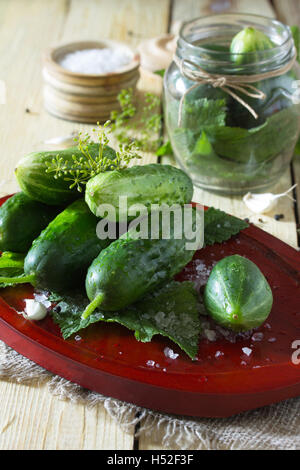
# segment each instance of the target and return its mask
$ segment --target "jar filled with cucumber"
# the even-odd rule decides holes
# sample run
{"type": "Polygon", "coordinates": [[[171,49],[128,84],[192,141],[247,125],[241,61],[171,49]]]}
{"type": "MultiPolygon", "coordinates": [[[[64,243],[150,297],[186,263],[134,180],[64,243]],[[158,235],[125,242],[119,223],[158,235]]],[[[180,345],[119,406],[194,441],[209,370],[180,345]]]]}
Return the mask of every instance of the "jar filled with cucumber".
{"type": "Polygon", "coordinates": [[[200,18],[184,24],[180,32],[175,59],[165,73],[164,83],[165,114],[169,136],[177,162],[190,176],[197,186],[215,192],[225,194],[243,194],[249,191],[260,192],[277,182],[291,161],[300,131],[300,106],[297,98],[298,62],[299,54],[296,49],[298,31],[274,20],[254,15],[224,14],[200,18]]]}

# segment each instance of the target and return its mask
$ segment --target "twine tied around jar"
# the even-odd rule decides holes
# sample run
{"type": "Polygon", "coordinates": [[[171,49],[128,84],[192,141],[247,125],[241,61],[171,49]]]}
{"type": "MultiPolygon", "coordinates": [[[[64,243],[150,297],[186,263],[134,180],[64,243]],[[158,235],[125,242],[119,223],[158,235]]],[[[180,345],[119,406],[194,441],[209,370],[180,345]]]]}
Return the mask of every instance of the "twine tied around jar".
{"type": "Polygon", "coordinates": [[[235,93],[235,90],[246,96],[260,100],[265,99],[266,98],[266,94],[251,84],[266,79],[280,76],[291,70],[296,60],[297,56],[296,48],[294,48],[294,54],[290,61],[282,67],[276,70],[259,74],[247,75],[239,75],[213,74],[206,71],[199,65],[187,59],[181,59],[175,55],[174,61],[179,68],[182,75],[188,79],[197,83],[187,89],[181,97],[179,106],[178,125],[180,127],[182,123],[182,113],[184,100],[188,93],[202,84],[209,84],[215,88],[219,88],[231,96],[250,112],[256,120],[259,116],[255,111],[245,100],[235,93]]]}

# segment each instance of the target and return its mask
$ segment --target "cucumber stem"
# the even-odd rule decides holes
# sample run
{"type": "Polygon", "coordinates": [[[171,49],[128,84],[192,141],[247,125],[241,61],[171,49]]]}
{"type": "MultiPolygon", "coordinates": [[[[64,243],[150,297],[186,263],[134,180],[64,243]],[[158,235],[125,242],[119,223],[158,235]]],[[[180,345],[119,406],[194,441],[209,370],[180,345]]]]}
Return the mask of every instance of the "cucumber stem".
{"type": "Polygon", "coordinates": [[[94,311],[97,307],[99,307],[104,299],[104,293],[99,293],[95,298],[93,301],[91,301],[84,311],[81,318],[83,319],[87,319],[94,311]]]}
{"type": "Polygon", "coordinates": [[[32,274],[25,276],[7,277],[0,277],[0,284],[2,283],[7,284],[5,283],[16,284],[21,284],[30,283],[32,284],[35,280],[35,275],[33,274],[32,274]]]}

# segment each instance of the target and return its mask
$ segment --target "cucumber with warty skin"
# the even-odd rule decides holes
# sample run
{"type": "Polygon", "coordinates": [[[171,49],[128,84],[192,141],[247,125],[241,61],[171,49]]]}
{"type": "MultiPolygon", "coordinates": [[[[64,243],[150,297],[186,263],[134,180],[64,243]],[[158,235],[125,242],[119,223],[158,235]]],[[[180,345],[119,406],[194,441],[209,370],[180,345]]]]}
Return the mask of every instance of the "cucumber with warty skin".
{"type": "Polygon", "coordinates": [[[96,231],[96,227],[99,220],[92,214],[83,199],[74,202],[55,218],[33,243],[24,261],[24,270],[25,276],[21,278],[8,278],[0,277],[0,283],[8,282],[17,284],[22,283],[30,283],[35,287],[54,291],[55,292],[61,292],[83,283],[89,266],[92,261],[99,253],[104,248],[110,243],[110,240],[100,240],[97,236],[96,231]]]}
{"type": "Polygon", "coordinates": [[[19,192],[6,200],[0,208],[0,251],[9,251],[17,253],[26,253],[29,249],[33,241],[41,232],[63,209],[61,206],[49,206],[33,200],[27,196],[23,192],[19,192]]]}
{"type": "MultiPolygon", "coordinates": [[[[120,201],[119,196],[127,196],[127,207],[137,204],[143,204],[149,209],[152,204],[187,204],[191,202],[193,194],[193,185],[191,180],[188,175],[181,170],[173,166],[157,164],[150,164],[146,165],[139,165],[120,170],[114,170],[99,174],[89,180],[86,187],[85,199],[92,212],[97,216],[99,205],[106,204],[112,205],[116,210],[117,221],[127,221],[127,212],[119,205],[120,201]]],[[[110,220],[110,213],[105,217],[110,220]]]]}
{"type": "Polygon", "coordinates": [[[259,269],[253,262],[246,258],[238,255],[233,255],[225,258],[218,262],[212,270],[205,288],[204,295],[204,302],[207,312],[216,322],[225,327],[238,332],[250,330],[260,326],[267,318],[272,308],[273,298],[271,289],[266,279],[259,269]]]}
{"type": "MultiPolygon", "coordinates": [[[[71,169],[74,165],[72,156],[81,157],[82,153],[77,146],[58,151],[52,151],[34,152],[27,155],[20,160],[15,171],[16,177],[21,188],[26,195],[37,201],[50,205],[57,205],[68,204],[82,196],[76,187],[70,190],[70,181],[66,181],[64,175],[54,179],[54,173],[47,173],[46,170],[47,169],[46,162],[51,162],[58,154],[66,162],[70,164],[71,169]]],[[[115,151],[107,145],[103,152],[104,156],[113,160],[115,157],[115,151]]],[[[97,157],[99,150],[99,144],[89,144],[89,150],[92,157],[97,157]]]]}
{"type": "MultiPolygon", "coordinates": [[[[150,238],[145,239],[139,238],[133,227],[100,253],[88,270],[86,281],[86,293],[91,302],[83,314],[83,318],[87,318],[97,307],[109,311],[117,311],[126,307],[139,299],[148,292],[153,290],[159,285],[170,279],[179,272],[190,262],[199,246],[187,249],[188,238],[184,229],[179,232],[178,223],[172,219],[170,226],[170,239],[163,238],[162,224],[159,225],[158,238],[150,238]]],[[[197,211],[193,208],[193,232],[202,228],[202,221],[196,218],[197,211]]],[[[148,235],[151,231],[151,222],[148,226],[148,235]]]]}

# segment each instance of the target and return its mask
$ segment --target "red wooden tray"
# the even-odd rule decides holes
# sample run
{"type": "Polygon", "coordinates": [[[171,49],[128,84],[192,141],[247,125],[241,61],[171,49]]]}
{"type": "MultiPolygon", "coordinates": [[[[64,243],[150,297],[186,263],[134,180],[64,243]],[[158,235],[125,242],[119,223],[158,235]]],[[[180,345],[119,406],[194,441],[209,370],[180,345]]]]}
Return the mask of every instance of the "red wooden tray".
{"type": "MultiPolygon", "coordinates": [[[[274,306],[266,323],[256,331],[262,334],[230,342],[222,336],[213,343],[205,339],[200,341],[197,361],[192,361],[172,342],[157,336],[150,343],[140,343],[135,340],[132,332],[118,325],[100,323],[92,325],[70,340],[63,340],[57,327],[49,316],[45,320],[33,323],[16,312],[24,309],[24,299],[32,296],[33,290],[29,285],[1,290],[0,302],[0,338],[17,351],[52,372],[97,392],[145,407],[169,413],[203,417],[224,417],[300,395],[300,365],[292,364],[292,343],[300,338],[300,256],[297,251],[258,228],[252,226],[227,242],[198,251],[193,260],[177,278],[181,280],[195,280],[201,278],[202,262],[208,267],[221,258],[236,253],[247,257],[256,263],[268,279],[274,295],[274,306]],[[163,352],[167,346],[180,355],[175,359],[168,358],[163,352]]],[[[5,201],[1,198],[0,205],[5,201]]]]}

